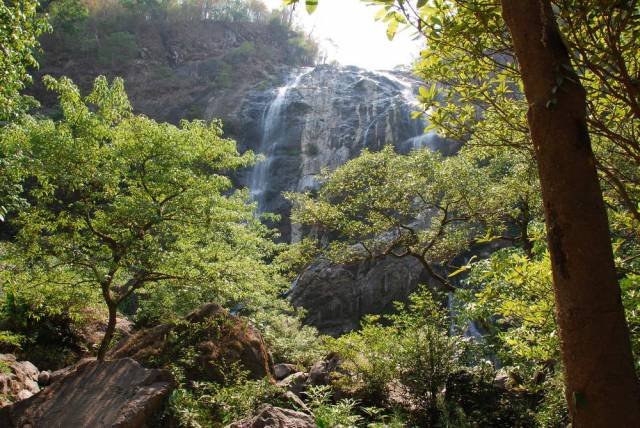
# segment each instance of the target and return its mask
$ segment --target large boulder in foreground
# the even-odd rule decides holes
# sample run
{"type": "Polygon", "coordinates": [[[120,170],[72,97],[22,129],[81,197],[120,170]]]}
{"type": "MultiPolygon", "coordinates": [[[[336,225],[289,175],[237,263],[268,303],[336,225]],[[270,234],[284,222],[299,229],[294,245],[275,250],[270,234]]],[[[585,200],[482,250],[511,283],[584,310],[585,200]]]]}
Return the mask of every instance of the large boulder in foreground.
{"type": "Polygon", "coordinates": [[[287,409],[280,408],[269,405],[264,405],[255,416],[244,419],[227,426],[227,428],[317,428],[318,426],[314,421],[312,417],[306,414],[287,409]]]}
{"type": "Polygon", "coordinates": [[[122,340],[108,355],[112,359],[130,357],[142,363],[146,366],[162,368],[179,361],[183,366],[185,375],[188,380],[194,380],[220,382],[224,382],[224,373],[230,369],[230,365],[239,365],[241,369],[248,371],[251,379],[259,379],[273,376],[273,364],[261,334],[244,319],[234,316],[217,304],[206,304],[189,315],[185,319],[142,330],[122,340]]]}
{"type": "Polygon", "coordinates": [[[131,358],[99,363],[94,360],[84,361],[73,368],[66,375],[32,397],[0,409],[0,427],[33,428],[45,427],[58,428],[68,427],[81,428],[142,428],[147,426],[152,416],[162,408],[164,400],[173,389],[174,383],[171,376],[166,370],[146,369],[131,358]]]}

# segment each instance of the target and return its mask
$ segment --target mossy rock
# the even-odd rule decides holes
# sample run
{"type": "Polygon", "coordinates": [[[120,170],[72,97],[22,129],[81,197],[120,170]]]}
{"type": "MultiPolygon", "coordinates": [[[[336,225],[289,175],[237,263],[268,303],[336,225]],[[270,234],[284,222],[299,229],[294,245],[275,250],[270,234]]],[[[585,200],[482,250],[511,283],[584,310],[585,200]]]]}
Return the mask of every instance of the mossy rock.
{"type": "Polygon", "coordinates": [[[207,381],[224,383],[226,374],[232,367],[247,371],[250,379],[273,378],[273,364],[263,339],[259,332],[245,320],[230,314],[218,304],[206,304],[189,315],[185,319],[142,330],[121,341],[107,356],[114,359],[130,357],[149,367],[180,369],[188,381],[207,381]]]}

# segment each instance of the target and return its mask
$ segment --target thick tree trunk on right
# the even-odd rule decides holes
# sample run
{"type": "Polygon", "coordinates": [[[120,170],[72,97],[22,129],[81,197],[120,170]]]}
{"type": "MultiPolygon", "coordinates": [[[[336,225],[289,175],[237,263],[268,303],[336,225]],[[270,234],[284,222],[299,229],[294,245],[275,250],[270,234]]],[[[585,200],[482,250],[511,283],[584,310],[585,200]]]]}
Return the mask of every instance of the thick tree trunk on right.
{"type": "Polygon", "coordinates": [[[502,0],[503,16],[511,32],[529,106],[528,120],[535,151],[541,183],[553,273],[558,325],[565,373],[566,395],[574,427],[640,427],[640,389],[634,369],[629,337],[615,271],[607,218],[586,123],[586,104],[585,91],[571,66],[570,58],[559,32],[549,0],[502,0]]]}

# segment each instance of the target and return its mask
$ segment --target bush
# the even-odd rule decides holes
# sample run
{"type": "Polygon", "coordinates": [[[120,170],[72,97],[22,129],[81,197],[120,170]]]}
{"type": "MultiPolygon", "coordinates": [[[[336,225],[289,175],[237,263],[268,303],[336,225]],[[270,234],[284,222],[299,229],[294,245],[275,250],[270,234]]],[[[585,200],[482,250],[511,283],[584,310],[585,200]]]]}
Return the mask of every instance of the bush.
{"type": "Polygon", "coordinates": [[[402,334],[395,326],[383,326],[379,324],[380,317],[371,316],[364,319],[360,330],[346,334],[335,340],[328,339],[328,346],[331,351],[337,353],[342,360],[342,364],[348,375],[339,376],[336,381],[336,385],[350,394],[358,396],[372,403],[385,402],[388,392],[387,388],[390,382],[398,377],[396,361],[399,357],[397,343],[402,334]]]}
{"type": "Polygon", "coordinates": [[[542,387],[544,394],[542,401],[541,401],[535,417],[537,427],[545,428],[566,427],[570,424],[566,401],[564,394],[564,386],[561,372],[557,372],[555,375],[546,380],[542,387]]]}
{"type": "Polygon", "coordinates": [[[356,427],[363,418],[355,413],[357,402],[351,399],[347,399],[341,400],[335,404],[331,402],[332,392],[331,387],[318,385],[310,387],[307,392],[308,404],[313,412],[316,424],[321,428],[348,427],[356,427]]]}
{"type": "Polygon", "coordinates": [[[276,363],[282,362],[291,363],[303,366],[308,366],[322,358],[327,352],[317,331],[314,327],[302,324],[302,312],[296,311],[292,314],[276,311],[258,311],[252,317],[255,325],[261,332],[276,363]]]}
{"type": "Polygon", "coordinates": [[[206,428],[221,427],[251,414],[259,408],[262,404],[267,403],[277,406],[286,405],[281,390],[266,379],[258,380],[248,380],[248,372],[241,371],[238,366],[230,366],[226,373],[227,377],[223,383],[201,382],[194,382],[189,385],[184,385],[184,379],[179,372],[174,372],[180,383],[179,387],[171,394],[165,417],[183,428],[206,428]]]}
{"type": "Polygon", "coordinates": [[[447,382],[464,364],[469,343],[461,337],[449,335],[449,320],[446,312],[432,297],[428,289],[414,294],[407,305],[398,307],[400,313],[383,318],[372,316],[365,319],[360,330],[328,342],[329,349],[339,354],[343,361],[342,366],[346,374],[339,376],[335,383],[336,387],[374,404],[387,405],[391,386],[406,393],[408,402],[417,423],[430,425],[438,423],[442,409],[440,392],[445,388],[447,382]]]}

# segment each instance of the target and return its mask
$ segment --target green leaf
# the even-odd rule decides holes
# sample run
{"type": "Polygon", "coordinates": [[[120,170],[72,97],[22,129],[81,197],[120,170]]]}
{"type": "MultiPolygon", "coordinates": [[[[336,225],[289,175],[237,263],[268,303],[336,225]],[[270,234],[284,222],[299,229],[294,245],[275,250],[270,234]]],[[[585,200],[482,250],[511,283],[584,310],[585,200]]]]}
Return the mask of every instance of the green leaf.
{"type": "Polygon", "coordinates": [[[306,0],[306,9],[309,14],[310,14],[314,13],[317,8],[318,4],[318,0],[306,0]]]}
{"type": "Polygon", "coordinates": [[[397,20],[391,20],[388,25],[386,33],[389,40],[393,40],[394,37],[397,32],[399,24],[397,20]]]}
{"type": "Polygon", "coordinates": [[[377,21],[382,20],[387,14],[387,10],[385,9],[381,9],[375,14],[374,19],[377,21]]]}

